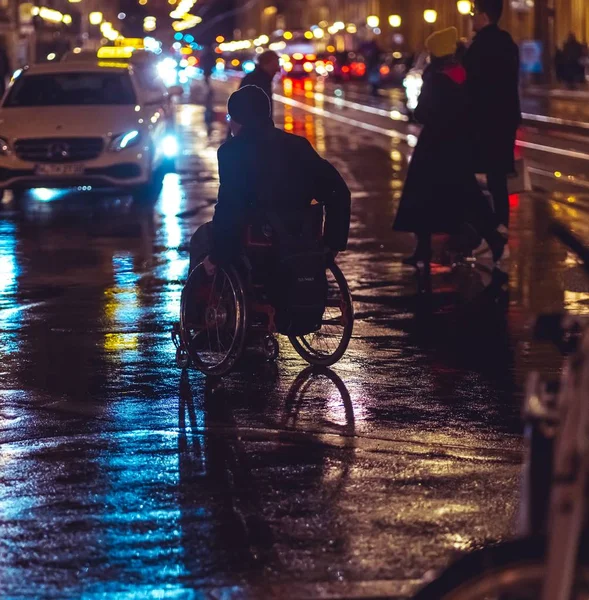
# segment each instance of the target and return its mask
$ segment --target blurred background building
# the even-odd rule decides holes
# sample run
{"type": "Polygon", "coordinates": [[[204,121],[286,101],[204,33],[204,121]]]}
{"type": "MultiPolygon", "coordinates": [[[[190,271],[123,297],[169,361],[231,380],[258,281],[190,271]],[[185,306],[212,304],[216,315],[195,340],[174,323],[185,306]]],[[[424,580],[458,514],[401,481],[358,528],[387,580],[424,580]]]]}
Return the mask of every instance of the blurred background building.
{"type": "MultiPolygon", "coordinates": [[[[253,38],[262,34],[272,35],[276,30],[293,31],[309,28],[314,25],[324,25],[328,27],[334,23],[341,22],[355,26],[357,32],[351,35],[373,36],[384,49],[399,44],[412,51],[420,50],[426,37],[434,30],[454,25],[463,37],[470,36],[470,17],[471,3],[467,1],[443,0],[257,0],[254,7],[239,14],[236,35],[242,38],[253,38]]],[[[562,45],[570,33],[574,33],[578,40],[585,43],[589,40],[589,0],[505,0],[505,8],[501,26],[511,32],[516,41],[537,40],[543,42],[547,57],[553,55],[555,48],[562,45]]],[[[348,30],[341,30],[336,37],[345,38],[348,30]]],[[[234,0],[239,4],[245,4],[248,0],[234,0]]],[[[325,36],[330,35],[326,29],[325,36]]]]}
{"type": "MultiPolygon", "coordinates": [[[[189,35],[199,47],[225,42],[250,40],[252,48],[272,47],[279,50],[282,42],[306,38],[319,53],[332,46],[339,52],[357,49],[368,42],[375,43],[385,51],[418,52],[423,48],[424,40],[433,30],[454,25],[464,39],[471,37],[469,12],[473,6],[469,0],[35,0],[31,2],[0,0],[0,47],[5,49],[13,66],[17,67],[27,62],[46,59],[54,54],[61,55],[64,49],[91,48],[120,39],[154,36],[164,49],[171,48],[179,33],[189,35]]],[[[571,32],[582,43],[589,41],[589,0],[505,0],[505,10],[501,25],[511,32],[517,43],[536,41],[538,48],[543,48],[544,72],[552,71],[556,48],[561,47],[571,32]]],[[[535,46],[528,44],[531,53],[535,46]]]]}

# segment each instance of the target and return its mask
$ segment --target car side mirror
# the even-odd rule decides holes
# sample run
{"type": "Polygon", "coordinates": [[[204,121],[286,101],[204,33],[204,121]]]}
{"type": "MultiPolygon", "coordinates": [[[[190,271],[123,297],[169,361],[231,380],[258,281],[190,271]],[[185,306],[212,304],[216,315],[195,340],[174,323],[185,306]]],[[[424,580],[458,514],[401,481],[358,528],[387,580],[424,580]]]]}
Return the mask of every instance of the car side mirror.
{"type": "Polygon", "coordinates": [[[184,91],[183,87],[179,85],[175,85],[168,88],[168,94],[171,96],[175,96],[179,97],[183,95],[184,91]]]}

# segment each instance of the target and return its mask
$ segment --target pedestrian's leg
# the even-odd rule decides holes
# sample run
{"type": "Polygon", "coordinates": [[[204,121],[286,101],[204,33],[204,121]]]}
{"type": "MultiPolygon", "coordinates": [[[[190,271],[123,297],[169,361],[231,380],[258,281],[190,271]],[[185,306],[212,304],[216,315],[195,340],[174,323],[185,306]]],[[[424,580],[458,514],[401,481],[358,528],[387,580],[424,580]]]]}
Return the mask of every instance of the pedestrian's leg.
{"type": "Polygon", "coordinates": [[[489,173],[487,176],[487,185],[493,199],[495,214],[498,222],[506,228],[509,228],[509,199],[507,181],[507,175],[503,173],[489,173]]]}
{"type": "Polygon", "coordinates": [[[492,252],[493,258],[496,262],[503,257],[507,241],[507,237],[499,231],[498,227],[503,224],[500,220],[501,213],[497,214],[497,206],[495,214],[478,186],[474,180],[472,199],[466,216],[469,222],[485,240],[492,252]]]}
{"type": "Polygon", "coordinates": [[[211,247],[212,226],[212,222],[207,222],[198,228],[193,235],[190,241],[190,260],[189,273],[209,254],[211,247]]]}
{"type": "Polygon", "coordinates": [[[419,233],[417,236],[417,240],[418,240],[416,253],[422,258],[428,262],[431,260],[432,252],[432,248],[431,233],[419,233]]]}
{"type": "Polygon", "coordinates": [[[431,234],[420,232],[416,234],[417,238],[417,244],[414,254],[402,260],[404,264],[414,265],[414,266],[421,262],[429,264],[432,256],[431,239],[431,234]]]}

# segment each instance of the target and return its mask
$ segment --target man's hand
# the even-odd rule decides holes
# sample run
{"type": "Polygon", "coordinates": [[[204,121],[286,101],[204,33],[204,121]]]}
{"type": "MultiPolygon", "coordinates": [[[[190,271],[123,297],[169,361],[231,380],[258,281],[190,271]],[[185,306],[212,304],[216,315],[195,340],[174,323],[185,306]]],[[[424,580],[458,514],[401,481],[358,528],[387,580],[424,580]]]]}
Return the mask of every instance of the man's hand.
{"type": "Polygon", "coordinates": [[[216,273],[217,267],[210,259],[208,255],[204,258],[203,263],[202,263],[206,273],[209,277],[213,276],[216,273]]]}

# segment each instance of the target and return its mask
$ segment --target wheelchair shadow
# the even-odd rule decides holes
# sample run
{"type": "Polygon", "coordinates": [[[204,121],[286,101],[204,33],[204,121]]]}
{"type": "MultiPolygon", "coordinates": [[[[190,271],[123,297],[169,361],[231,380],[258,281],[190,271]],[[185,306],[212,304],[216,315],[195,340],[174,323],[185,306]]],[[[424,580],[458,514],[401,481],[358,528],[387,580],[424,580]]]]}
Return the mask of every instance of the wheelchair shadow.
{"type": "MultiPolygon", "coordinates": [[[[293,478],[295,486],[300,484],[297,465],[310,467],[321,493],[311,501],[314,510],[329,516],[348,479],[355,458],[354,443],[354,412],[350,395],[343,381],[331,370],[308,367],[301,372],[290,386],[274,418],[268,420],[264,413],[272,400],[268,398],[260,398],[252,410],[262,412],[262,427],[249,426],[239,428],[236,405],[242,404],[243,398],[236,400],[234,389],[227,393],[225,380],[206,379],[202,403],[195,402],[187,371],[180,378],[178,426],[178,496],[184,565],[190,578],[198,578],[225,570],[233,576],[242,571],[259,572],[269,565],[281,563],[275,549],[278,537],[274,530],[283,524],[267,521],[265,508],[274,500],[281,487],[272,475],[277,466],[285,470],[284,477],[293,478]],[[326,441],[330,434],[337,437],[326,441]]],[[[263,386],[268,396],[276,392],[276,379],[263,386]]],[[[254,398],[247,390],[245,398],[254,398]]]]}
{"type": "Polygon", "coordinates": [[[189,578],[198,580],[211,575],[231,575],[244,570],[249,573],[260,571],[270,558],[273,542],[271,531],[261,516],[260,501],[256,488],[251,485],[251,467],[248,455],[237,431],[232,409],[218,393],[218,382],[211,379],[206,382],[203,405],[199,407],[194,400],[188,374],[183,372],[180,383],[178,454],[178,499],[180,515],[181,542],[185,567],[189,578]],[[206,422],[210,419],[216,425],[208,427],[206,422]]]}
{"type": "Polygon", "coordinates": [[[355,420],[353,406],[349,392],[340,377],[332,369],[309,366],[299,374],[290,388],[286,398],[283,418],[279,426],[283,429],[296,431],[303,420],[301,417],[306,405],[311,405],[313,413],[325,398],[329,398],[331,408],[330,414],[315,421],[315,425],[324,426],[332,432],[338,433],[349,438],[353,438],[355,431],[355,420]],[[334,388],[336,393],[339,397],[337,402],[341,402],[341,410],[334,409],[333,404],[334,393],[328,391],[330,387],[334,388]]]}

